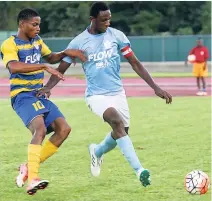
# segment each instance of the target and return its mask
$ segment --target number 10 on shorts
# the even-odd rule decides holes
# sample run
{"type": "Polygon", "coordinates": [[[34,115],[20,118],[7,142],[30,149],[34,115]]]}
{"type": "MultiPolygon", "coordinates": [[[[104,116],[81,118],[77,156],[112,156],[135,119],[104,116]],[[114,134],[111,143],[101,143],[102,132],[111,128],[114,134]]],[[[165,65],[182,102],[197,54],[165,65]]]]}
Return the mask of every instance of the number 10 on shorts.
{"type": "Polygon", "coordinates": [[[41,109],[44,109],[46,107],[39,101],[36,102],[32,104],[35,110],[37,111],[41,109]]]}

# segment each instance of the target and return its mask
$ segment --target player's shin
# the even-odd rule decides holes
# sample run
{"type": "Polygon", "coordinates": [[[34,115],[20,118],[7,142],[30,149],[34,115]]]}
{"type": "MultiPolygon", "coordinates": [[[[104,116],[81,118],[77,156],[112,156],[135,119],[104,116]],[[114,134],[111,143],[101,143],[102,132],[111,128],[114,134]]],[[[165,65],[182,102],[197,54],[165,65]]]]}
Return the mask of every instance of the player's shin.
{"type": "Polygon", "coordinates": [[[38,178],[38,172],[40,164],[40,157],[41,149],[41,145],[29,144],[28,147],[28,180],[30,183],[33,179],[38,178]]]}
{"type": "Polygon", "coordinates": [[[201,87],[200,86],[200,77],[198,77],[196,78],[197,86],[197,87],[200,92],[201,87]]]}
{"type": "Polygon", "coordinates": [[[116,140],[118,146],[121,150],[121,151],[131,166],[134,170],[137,175],[138,171],[142,170],[144,169],[141,164],[137,156],[135,151],[131,140],[129,136],[127,135],[125,136],[124,136],[116,140]]]}
{"type": "Polygon", "coordinates": [[[201,77],[203,88],[204,93],[206,90],[206,82],[204,77],[201,77]]]}
{"type": "Polygon", "coordinates": [[[117,144],[116,142],[111,135],[111,131],[100,144],[99,143],[95,149],[95,153],[98,158],[99,158],[104,154],[110,151],[115,148],[117,144]]]}

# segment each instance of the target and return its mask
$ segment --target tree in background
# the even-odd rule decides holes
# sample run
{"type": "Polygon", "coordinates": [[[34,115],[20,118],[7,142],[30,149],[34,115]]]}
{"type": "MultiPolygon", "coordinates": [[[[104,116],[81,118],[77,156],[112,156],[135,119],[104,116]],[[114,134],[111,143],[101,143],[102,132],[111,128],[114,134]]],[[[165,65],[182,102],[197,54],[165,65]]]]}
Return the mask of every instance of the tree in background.
{"type": "Polygon", "coordinates": [[[200,18],[202,26],[201,34],[202,32],[202,34],[209,33],[211,34],[211,2],[207,1],[209,2],[207,2],[204,4],[203,4],[201,9],[202,13],[200,18]]]}
{"type": "MultiPolygon", "coordinates": [[[[139,1],[137,2],[108,2],[112,12],[112,17],[111,26],[123,31],[128,35],[158,35],[166,33],[169,34],[211,34],[211,2],[206,2],[202,1],[192,2],[172,1],[168,2],[156,2],[139,1]]],[[[0,21],[0,30],[17,30],[16,16],[21,9],[28,7],[35,8],[40,14],[42,18],[41,29],[41,34],[47,37],[51,37],[68,36],[66,37],[74,36],[78,34],[89,25],[89,8],[92,2],[68,2],[64,1],[60,2],[54,1],[45,2],[45,6],[43,6],[44,2],[29,1],[21,2],[8,2],[10,1],[0,3],[0,19],[5,19],[0,21]]]]}

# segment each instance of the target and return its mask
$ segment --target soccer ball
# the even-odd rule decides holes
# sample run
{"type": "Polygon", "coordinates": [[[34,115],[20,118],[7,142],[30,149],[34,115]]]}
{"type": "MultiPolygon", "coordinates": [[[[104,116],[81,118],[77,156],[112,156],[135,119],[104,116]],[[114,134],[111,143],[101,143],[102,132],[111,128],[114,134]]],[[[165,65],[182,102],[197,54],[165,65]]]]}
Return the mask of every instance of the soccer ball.
{"type": "Polygon", "coordinates": [[[191,194],[200,194],[198,195],[205,194],[207,192],[210,185],[210,181],[208,175],[202,171],[198,170],[194,170],[190,172],[185,176],[185,180],[184,183],[186,191],[190,193],[191,194]]]}
{"type": "Polygon", "coordinates": [[[188,55],[187,59],[190,63],[194,63],[196,60],[196,56],[193,54],[189,55],[188,55]]]}

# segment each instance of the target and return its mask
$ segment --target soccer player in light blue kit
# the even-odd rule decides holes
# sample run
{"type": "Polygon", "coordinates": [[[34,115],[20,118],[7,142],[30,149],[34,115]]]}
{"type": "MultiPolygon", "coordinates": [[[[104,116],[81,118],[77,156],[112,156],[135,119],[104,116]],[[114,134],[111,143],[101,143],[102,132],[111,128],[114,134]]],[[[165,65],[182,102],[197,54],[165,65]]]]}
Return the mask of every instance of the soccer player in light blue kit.
{"type": "MultiPolygon", "coordinates": [[[[89,146],[89,150],[91,158],[91,172],[93,176],[99,176],[101,167],[103,154],[105,154],[118,146],[125,157],[135,172],[143,186],[150,185],[150,172],[142,166],[136,154],[131,140],[128,134],[130,119],[129,110],[125,93],[120,76],[120,60],[119,51],[121,51],[123,56],[127,59],[136,73],[147,82],[150,87],[154,90],[156,95],[166,100],[167,105],[172,102],[172,98],[170,94],[160,88],[153,80],[147,71],[133,53],[130,43],[126,36],[121,31],[109,27],[110,24],[111,14],[109,7],[103,2],[98,2],[93,4],[90,10],[90,15],[91,23],[89,27],[70,42],[67,49],[78,49],[83,51],[87,56],[88,60],[82,65],[86,76],[87,85],[86,94],[86,101],[89,108],[111,126],[112,130],[100,144],[92,144],[89,146]]],[[[50,89],[54,87],[60,80],[55,76],[52,76],[44,88],[40,91],[38,95],[49,93],[50,89]]],[[[64,73],[73,61],[70,57],[65,57],[57,69],[62,73],[64,73]]]]}

